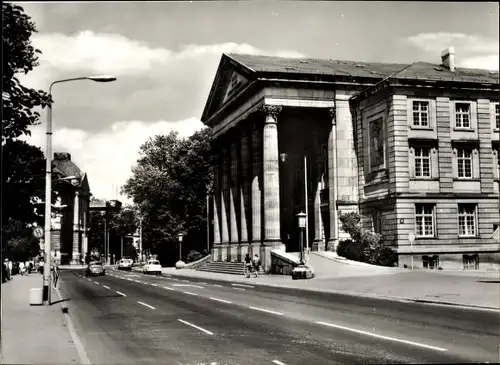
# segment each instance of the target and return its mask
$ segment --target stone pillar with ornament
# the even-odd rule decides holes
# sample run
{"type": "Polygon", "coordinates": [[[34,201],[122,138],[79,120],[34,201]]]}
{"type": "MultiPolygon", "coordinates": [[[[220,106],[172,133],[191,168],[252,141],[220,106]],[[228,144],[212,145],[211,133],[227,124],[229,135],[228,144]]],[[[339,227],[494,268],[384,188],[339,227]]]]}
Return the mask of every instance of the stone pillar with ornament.
{"type": "Polygon", "coordinates": [[[73,241],[72,260],[72,264],[76,264],[80,263],[81,245],[81,236],[80,213],[80,194],[78,190],[75,191],[74,204],[73,229],[73,241]]]}
{"type": "MultiPolygon", "coordinates": [[[[321,190],[323,186],[322,180],[323,172],[323,166],[322,153],[321,149],[317,148],[315,150],[315,160],[313,177],[314,199],[313,207],[314,229],[314,238],[311,249],[313,251],[325,251],[325,245],[323,237],[322,230],[323,222],[322,224],[321,205],[321,190]]],[[[319,146],[322,144],[318,143],[315,145],[319,146]]]]}
{"type": "Polygon", "coordinates": [[[279,158],[278,131],[277,118],[282,109],[280,106],[264,105],[262,110],[265,114],[265,120],[263,130],[263,180],[264,202],[263,212],[264,228],[264,240],[261,249],[261,260],[263,268],[267,273],[271,268],[271,251],[277,249],[285,251],[285,245],[281,243],[280,216],[280,191],[279,158]]]}

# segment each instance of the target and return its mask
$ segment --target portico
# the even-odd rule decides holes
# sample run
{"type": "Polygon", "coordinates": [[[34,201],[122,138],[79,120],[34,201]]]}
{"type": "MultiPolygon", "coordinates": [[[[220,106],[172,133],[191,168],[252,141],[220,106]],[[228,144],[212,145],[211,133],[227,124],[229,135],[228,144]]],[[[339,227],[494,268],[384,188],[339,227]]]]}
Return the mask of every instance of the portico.
{"type": "Polygon", "coordinates": [[[331,85],[327,88],[319,83],[315,85],[287,84],[289,76],[271,83],[260,79],[253,69],[244,63],[246,55],[223,55],[202,119],[204,123],[212,127],[214,132],[213,149],[217,157],[214,168],[213,221],[214,239],[211,258],[215,261],[242,261],[246,253],[259,254],[265,271],[270,269],[270,251],[275,250],[298,252],[298,230],[295,214],[308,210],[308,239],[311,250],[335,250],[339,237],[338,210],[348,211],[357,210],[357,167],[348,99],[360,86],[335,90],[331,85]],[[307,175],[304,164],[304,157],[307,162],[307,175]]]}

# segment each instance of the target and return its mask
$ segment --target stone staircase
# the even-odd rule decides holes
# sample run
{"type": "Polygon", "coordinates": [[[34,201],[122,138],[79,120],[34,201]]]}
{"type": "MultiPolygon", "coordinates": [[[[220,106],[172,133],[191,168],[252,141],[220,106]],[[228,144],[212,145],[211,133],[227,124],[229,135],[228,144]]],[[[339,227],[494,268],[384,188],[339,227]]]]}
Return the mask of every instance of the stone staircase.
{"type": "MultiPolygon", "coordinates": [[[[244,276],[244,263],[236,262],[220,262],[208,260],[208,261],[204,262],[201,267],[196,270],[199,271],[203,271],[208,272],[221,273],[237,275],[244,276]]],[[[258,273],[264,273],[262,266],[258,273]]]]}

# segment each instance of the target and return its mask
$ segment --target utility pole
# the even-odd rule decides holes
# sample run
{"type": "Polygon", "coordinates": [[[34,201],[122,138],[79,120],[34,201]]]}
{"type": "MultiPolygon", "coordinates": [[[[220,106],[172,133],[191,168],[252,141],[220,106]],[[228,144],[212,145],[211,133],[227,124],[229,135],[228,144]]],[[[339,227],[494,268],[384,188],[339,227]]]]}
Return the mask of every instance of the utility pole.
{"type": "Polygon", "coordinates": [[[122,232],[121,239],[121,252],[120,259],[124,258],[123,257],[124,244],[123,239],[123,234],[122,232]]]}
{"type": "Polygon", "coordinates": [[[206,207],[207,221],[207,252],[209,255],[210,251],[210,206],[209,201],[210,203],[210,197],[209,192],[207,192],[206,201],[207,209],[206,207]]]}
{"type": "Polygon", "coordinates": [[[141,264],[143,259],[142,254],[142,250],[143,244],[142,239],[143,241],[143,231],[142,226],[143,220],[142,216],[139,217],[140,221],[139,232],[140,233],[139,246],[139,256],[141,264]]]}

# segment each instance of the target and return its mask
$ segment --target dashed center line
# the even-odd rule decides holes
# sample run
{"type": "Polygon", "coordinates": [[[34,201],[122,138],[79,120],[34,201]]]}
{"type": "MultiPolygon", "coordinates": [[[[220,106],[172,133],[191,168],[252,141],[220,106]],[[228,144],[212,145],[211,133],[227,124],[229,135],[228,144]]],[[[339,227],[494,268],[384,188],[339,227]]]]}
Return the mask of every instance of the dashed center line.
{"type": "Polygon", "coordinates": [[[99,282],[95,281],[93,282],[98,285],[99,285],[99,282]]]}
{"type": "Polygon", "coordinates": [[[157,287],[159,285],[152,283],[149,285],[157,287]]]}
{"type": "Polygon", "coordinates": [[[126,295],[125,294],[118,291],[116,291],[116,293],[122,296],[126,297],[126,295]]]}
{"type": "Polygon", "coordinates": [[[201,331],[210,335],[213,335],[213,333],[205,329],[188,322],[181,319],[178,319],[178,321],[192,327],[197,329],[201,331]]]}
{"type": "Polygon", "coordinates": [[[243,284],[238,284],[232,283],[231,285],[235,287],[241,287],[254,288],[254,286],[243,284]]]}
{"type": "Polygon", "coordinates": [[[272,362],[277,365],[286,365],[286,364],[278,360],[273,360],[272,362]]]}
{"type": "Polygon", "coordinates": [[[213,284],[213,286],[218,287],[222,287],[222,285],[218,284],[213,284]]]}
{"type": "Polygon", "coordinates": [[[195,296],[199,295],[196,293],[189,292],[187,291],[183,291],[183,293],[195,296]]]}
{"type": "Polygon", "coordinates": [[[370,332],[355,329],[334,324],[326,322],[315,322],[318,324],[324,325],[330,327],[347,331],[353,332],[364,335],[373,337],[387,340],[396,342],[403,343],[415,346],[443,352],[447,351],[447,349],[428,345],[411,341],[381,335],[370,332]]]}
{"type": "Polygon", "coordinates": [[[272,314],[280,315],[284,315],[284,313],[274,311],[262,308],[257,307],[253,307],[251,306],[248,308],[255,310],[272,314]]]}
{"type": "Polygon", "coordinates": [[[149,308],[154,310],[156,308],[148,304],[144,303],[140,301],[138,301],[138,303],[149,308]]]}
{"type": "Polygon", "coordinates": [[[225,300],[213,297],[210,297],[210,299],[216,301],[228,304],[232,304],[232,302],[230,301],[225,300]]]}
{"type": "Polygon", "coordinates": [[[175,289],[165,286],[163,288],[168,290],[175,291],[175,289]]]}
{"type": "Polygon", "coordinates": [[[103,285],[104,288],[109,289],[111,288],[105,285],[103,285]]]}
{"type": "Polygon", "coordinates": [[[240,290],[245,291],[246,289],[245,288],[233,287],[233,289],[238,290],[240,290]]]}

